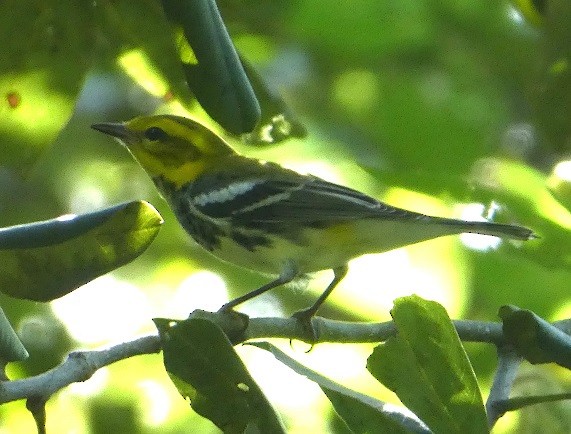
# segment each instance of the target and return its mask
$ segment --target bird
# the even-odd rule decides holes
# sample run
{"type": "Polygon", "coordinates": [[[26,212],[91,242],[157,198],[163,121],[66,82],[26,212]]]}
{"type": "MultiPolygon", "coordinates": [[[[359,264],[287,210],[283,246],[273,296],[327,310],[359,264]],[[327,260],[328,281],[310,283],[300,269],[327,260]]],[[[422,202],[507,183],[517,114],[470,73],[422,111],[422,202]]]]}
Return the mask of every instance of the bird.
{"type": "Polygon", "coordinates": [[[268,283],[224,304],[219,311],[230,311],[240,304],[272,289],[286,284],[301,276],[322,270],[333,270],[333,279],[312,305],[294,314],[308,329],[317,311],[348,271],[348,261],[368,253],[380,253],[439,237],[464,233],[475,233],[519,240],[528,240],[536,237],[532,230],[521,226],[481,221],[468,221],[427,215],[391,206],[357,190],[330,182],[315,176],[296,172],[274,163],[247,157],[236,152],[223,138],[193,119],[166,114],[137,117],[127,122],[93,124],[92,128],[120,140],[150,177],[186,232],[201,246],[219,259],[265,275],[275,276],[268,283]]]}

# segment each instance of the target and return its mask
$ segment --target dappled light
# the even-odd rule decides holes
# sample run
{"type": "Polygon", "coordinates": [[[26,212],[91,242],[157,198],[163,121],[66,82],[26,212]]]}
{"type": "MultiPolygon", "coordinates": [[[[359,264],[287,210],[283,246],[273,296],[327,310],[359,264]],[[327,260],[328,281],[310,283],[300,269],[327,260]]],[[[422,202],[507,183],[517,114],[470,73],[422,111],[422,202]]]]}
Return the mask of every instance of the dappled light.
{"type": "MultiPolygon", "coordinates": [[[[493,221],[493,215],[499,205],[493,204],[488,208],[488,212],[484,215],[486,208],[483,204],[472,203],[461,206],[462,211],[459,216],[462,219],[470,221],[493,221]]],[[[464,244],[472,249],[486,251],[496,249],[502,241],[500,238],[483,235],[466,233],[461,235],[461,239],[464,244]]]]}
{"type": "Polygon", "coordinates": [[[202,309],[215,311],[228,299],[228,295],[225,282],[217,275],[209,271],[200,271],[190,275],[181,282],[177,287],[173,295],[168,301],[168,307],[166,308],[168,316],[176,318],[185,318],[193,309],[202,309]]]}
{"type": "Polygon", "coordinates": [[[85,344],[99,344],[113,340],[125,339],[146,329],[150,331],[150,318],[151,309],[148,299],[137,287],[127,282],[121,281],[111,276],[105,276],[92,281],[74,292],[52,302],[52,308],[57,316],[66,326],[71,334],[76,340],[85,344]],[[118,302],[110,303],[110,300],[118,300],[118,302]],[[123,306],[130,306],[124,310],[123,306]]]}
{"type": "Polygon", "coordinates": [[[160,74],[160,73],[152,64],[148,56],[141,50],[130,50],[123,53],[118,59],[119,64],[131,78],[136,81],[139,86],[155,97],[164,97],[169,89],[168,84],[160,74]]]}

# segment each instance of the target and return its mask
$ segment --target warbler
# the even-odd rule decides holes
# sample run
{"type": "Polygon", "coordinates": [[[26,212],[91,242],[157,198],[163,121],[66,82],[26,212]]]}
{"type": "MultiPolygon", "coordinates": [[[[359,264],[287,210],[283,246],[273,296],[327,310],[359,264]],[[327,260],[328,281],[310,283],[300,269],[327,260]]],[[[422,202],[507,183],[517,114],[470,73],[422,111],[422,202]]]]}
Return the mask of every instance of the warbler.
{"type": "Polygon", "coordinates": [[[486,222],[474,222],[430,216],[393,207],[356,190],[329,182],[314,176],[301,174],[272,163],[246,157],[237,153],[220,137],[199,123],[187,118],[169,115],[139,117],[124,123],[100,123],[92,125],[94,129],[115,137],[122,142],[152,179],[185,230],[205,249],[222,260],[262,273],[278,276],[274,280],[223,305],[221,310],[228,310],[271,289],[287,283],[304,274],[330,269],[334,272],[333,280],[312,306],[293,315],[309,324],[321,305],[346,274],[348,261],[364,254],[382,252],[442,236],[469,232],[522,240],[534,238],[533,231],[524,227],[486,222]]]}

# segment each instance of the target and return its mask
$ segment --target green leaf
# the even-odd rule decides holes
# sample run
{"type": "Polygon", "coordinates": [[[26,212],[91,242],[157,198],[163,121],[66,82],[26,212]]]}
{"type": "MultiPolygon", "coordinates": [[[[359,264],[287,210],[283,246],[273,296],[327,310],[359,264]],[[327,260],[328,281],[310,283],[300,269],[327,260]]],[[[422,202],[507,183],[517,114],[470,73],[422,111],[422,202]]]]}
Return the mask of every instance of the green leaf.
{"type": "Polygon", "coordinates": [[[531,363],[535,364],[546,363],[556,363],[571,370],[571,337],[567,334],[530,311],[521,309],[514,306],[501,306],[499,314],[503,322],[503,331],[506,338],[515,348],[519,355],[523,357],[531,363]]]}
{"type": "Polygon", "coordinates": [[[179,55],[188,85],[205,111],[224,128],[235,135],[252,131],[260,119],[260,106],[237,53],[224,24],[214,0],[190,0],[183,2],[175,0],[161,0],[168,19],[173,23],[179,48],[179,55]]]}
{"type": "Polygon", "coordinates": [[[144,252],[156,235],[163,221],[161,216],[149,203],[142,201],[134,201],[91,213],[78,216],[62,217],[50,220],[0,229],[0,260],[3,265],[0,271],[0,291],[16,298],[22,298],[37,301],[50,301],[66,294],[95,278],[129,262],[144,252]]]}
{"type": "Polygon", "coordinates": [[[258,432],[278,433],[285,432],[277,415],[257,385],[251,377],[226,336],[217,325],[203,318],[190,318],[181,322],[157,317],[154,321],[161,337],[165,369],[182,395],[189,398],[192,408],[199,414],[209,419],[223,431],[229,433],[243,433],[246,429],[258,432]]]}
{"type": "Polygon", "coordinates": [[[376,348],[368,359],[367,368],[375,378],[397,394],[401,401],[427,424],[434,433],[489,433],[484,407],[476,378],[459,338],[444,308],[438,303],[421,299],[415,295],[397,299],[391,313],[397,328],[397,335],[376,348]]]}
{"type": "Polygon", "coordinates": [[[5,1],[0,3],[0,16],[3,20],[0,29],[0,84],[0,164],[23,170],[28,169],[34,162],[40,152],[53,141],[72,115],[77,96],[82,86],[85,75],[90,65],[90,58],[94,39],[92,22],[93,8],[71,0],[34,0],[29,2],[5,1]]]}
{"type": "Polygon", "coordinates": [[[0,366],[7,362],[18,361],[22,361],[28,358],[28,353],[7,319],[1,307],[0,310],[0,366]]]}
{"type": "Polygon", "coordinates": [[[327,378],[304,366],[273,345],[267,342],[251,342],[246,345],[252,345],[270,352],[280,361],[297,373],[304,376],[318,384],[331,402],[338,414],[352,431],[356,433],[406,433],[410,432],[421,433],[430,432],[426,426],[419,421],[393,408],[387,408],[386,403],[349,389],[327,378]]]}
{"type": "Polygon", "coordinates": [[[98,23],[104,34],[108,35],[108,39],[116,41],[114,45],[109,47],[112,51],[110,55],[117,58],[118,65],[141,87],[154,96],[168,100],[174,96],[188,109],[196,105],[196,100],[186,85],[172,33],[160,2],[152,0],[141,0],[137,2],[106,2],[101,4],[104,13],[98,15],[98,23]]]}

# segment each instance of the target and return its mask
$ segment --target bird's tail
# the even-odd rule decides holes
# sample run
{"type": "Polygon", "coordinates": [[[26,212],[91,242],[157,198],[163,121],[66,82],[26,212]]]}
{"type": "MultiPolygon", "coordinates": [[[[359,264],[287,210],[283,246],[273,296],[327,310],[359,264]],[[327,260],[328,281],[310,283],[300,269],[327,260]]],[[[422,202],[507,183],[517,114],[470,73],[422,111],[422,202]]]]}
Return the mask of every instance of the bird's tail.
{"type": "Polygon", "coordinates": [[[490,235],[505,238],[504,237],[521,240],[530,240],[538,237],[532,230],[525,227],[514,225],[485,222],[480,222],[476,221],[472,222],[466,221],[461,222],[452,219],[451,224],[461,224],[463,232],[483,234],[484,235],[490,235]]]}

